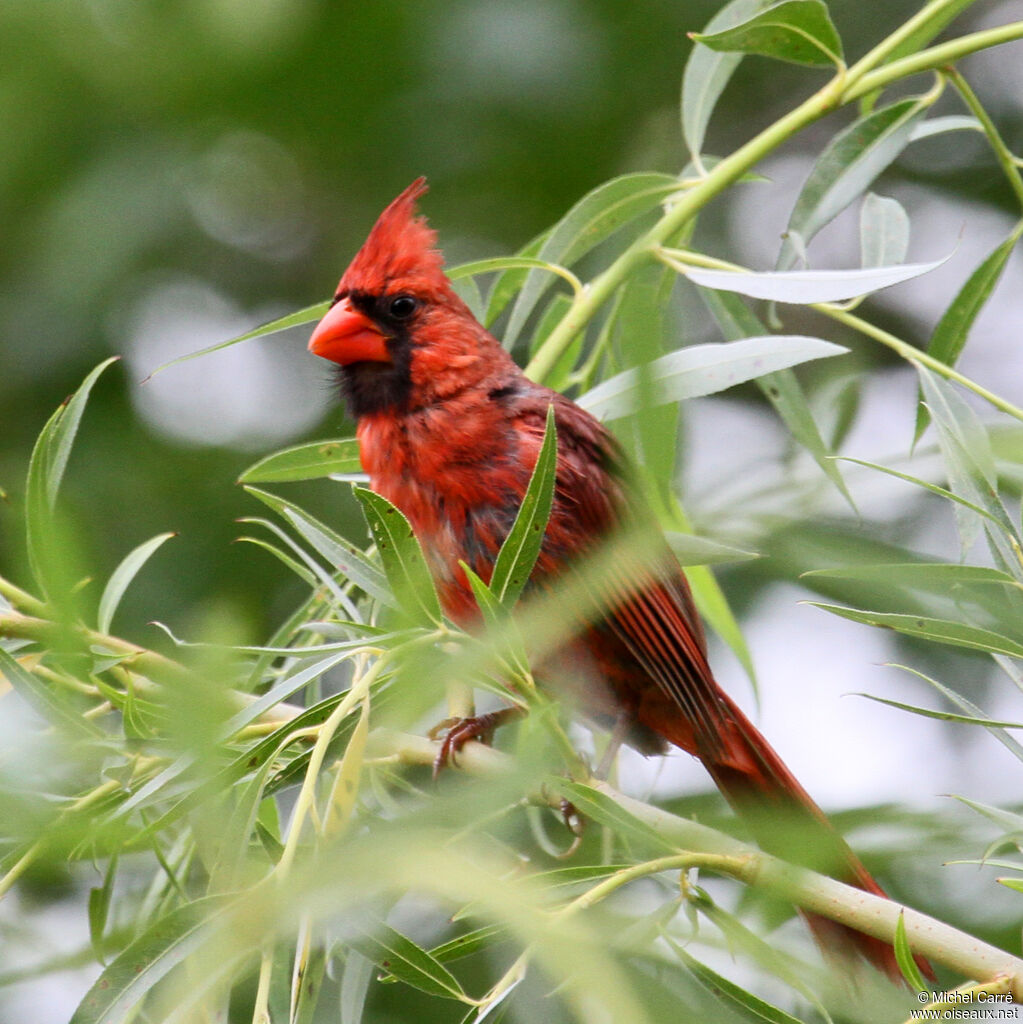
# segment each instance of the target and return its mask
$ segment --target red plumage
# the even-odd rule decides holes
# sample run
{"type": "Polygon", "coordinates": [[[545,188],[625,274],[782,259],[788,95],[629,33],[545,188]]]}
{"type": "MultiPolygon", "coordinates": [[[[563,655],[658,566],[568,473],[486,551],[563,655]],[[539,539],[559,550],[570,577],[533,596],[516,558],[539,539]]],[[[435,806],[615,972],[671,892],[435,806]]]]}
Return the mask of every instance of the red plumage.
{"type": "MultiPolygon", "coordinates": [[[[460,560],[489,581],[494,559],[518,509],[540,449],[549,405],[554,408],[559,439],[554,506],[531,583],[542,587],[617,528],[647,518],[635,499],[617,443],[598,421],[567,398],[527,379],[499,343],[478,323],[444,276],[434,233],[415,212],[415,201],[427,188],[420,178],[388,206],[340,281],[333,306],[310,338],[310,350],[341,365],[341,385],[358,424],[361,460],[373,487],[405,513],[424,547],[446,613],[457,623],[471,626],[478,612],[460,560]]],[[[682,570],[665,543],[651,564],[630,560],[606,586],[607,611],[599,621],[581,625],[579,637],[557,656],[554,677],[572,677],[569,687],[585,714],[602,723],[625,725],[627,741],[646,753],[664,750],[668,742],[698,757],[765,849],[832,871],[870,893],[885,895],[765,739],[716,682],[708,664],[703,632],[682,570]],[[792,847],[793,824],[806,842],[802,850],[792,847]]],[[[824,948],[856,949],[895,980],[900,977],[891,946],[823,919],[807,917],[824,948]]]]}

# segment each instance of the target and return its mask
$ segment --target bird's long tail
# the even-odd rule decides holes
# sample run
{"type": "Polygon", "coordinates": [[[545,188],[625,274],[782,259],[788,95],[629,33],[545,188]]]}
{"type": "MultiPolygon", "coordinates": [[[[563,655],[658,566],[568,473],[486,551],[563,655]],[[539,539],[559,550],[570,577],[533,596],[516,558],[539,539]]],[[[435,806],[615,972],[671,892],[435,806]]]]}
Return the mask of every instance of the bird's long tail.
{"type": "MultiPolygon", "coordinates": [[[[837,878],[879,897],[886,894],[756,727],[726,694],[718,692],[723,721],[712,745],[699,743],[693,752],[691,731],[673,740],[670,729],[661,729],[663,735],[675,744],[697,754],[726,798],[749,826],[758,844],[768,853],[837,878]]],[[[892,945],[823,917],[804,912],[804,917],[825,954],[855,951],[897,983],[904,981],[892,945]]],[[[915,957],[923,976],[934,981],[933,969],[923,957],[915,957]]]]}

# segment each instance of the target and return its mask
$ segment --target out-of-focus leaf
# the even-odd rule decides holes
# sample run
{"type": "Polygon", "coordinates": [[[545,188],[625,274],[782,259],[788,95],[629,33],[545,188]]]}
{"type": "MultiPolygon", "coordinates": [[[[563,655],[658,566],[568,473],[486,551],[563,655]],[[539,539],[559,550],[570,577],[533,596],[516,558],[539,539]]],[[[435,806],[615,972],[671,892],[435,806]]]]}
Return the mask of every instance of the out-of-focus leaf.
{"type": "Polygon", "coordinates": [[[909,712],[923,717],[962,724],[979,725],[987,728],[1010,729],[1023,729],[1023,722],[1001,721],[930,709],[887,698],[861,692],[855,694],[881,704],[909,712]]]}
{"type": "MultiPolygon", "coordinates": [[[[909,141],[913,128],[928,109],[926,103],[917,98],[907,98],[868,114],[836,135],[818,159],[801,191],[789,220],[787,234],[798,236],[803,245],[807,245],[816,233],[866,190],[879,174],[895,160],[909,141]]],[[[789,237],[784,243],[778,261],[778,269],[789,269],[798,259],[797,246],[789,237]]]]}
{"type": "Polygon", "coordinates": [[[155,923],[125,949],[102,973],[74,1012],[69,1024],[122,1024],[131,1009],[164,977],[204,943],[219,918],[237,897],[212,896],[201,899],[175,910],[155,923]]]}
{"type": "Polygon", "coordinates": [[[486,314],[481,290],[475,278],[468,276],[457,279],[452,279],[451,284],[454,291],[466,304],[475,318],[482,323],[486,314]]]}
{"type": "Polygon", "coordinates": [[[909,218],[901,204],[895,199],[868,192],[864,197],[860,213],[861,265],[867,269],[901,264],[905,258],[909,243],[909,218]]]}
{"type": "Polygon", "coordinates": [[[391,587],[400,604],[415,622],[423,625],[440,624],[442,617],[438,596],[419,542],[407,518],[383,496],[366,488],[354,487],[354,493],[362,505],[391,587]]]}
{"type": "Polygon", "coordinates": [[[369,989],[374,973],[374,962],[353,948],[347,952],[341,982],[340,1005],[340,1024],[359,1024],[363,1021],[365,1004],[369,989]]]}
{"type": "Polygon", "coordinates": [[[118,858],[115,853],[110,859],[101,886],[90,889],[88,900],[88,917],[90,941],[99,961],[104,962],[104,936],[108,922],[114,883],[118,865],[118,858]]]}
{"type": "Polygon", "coordinates": [[[126,589],[148,559],[170,538],[177,535],[173,531],[156,536],[138,546],[126,556],[113,572],[100,598],[98,609],[98,630],[103,633],[108,633],[115,612],[126,589]]]}
{"type": "Polygon", "coordinates": [[[245,470],[237,479],[240,484],[296,481],[321,478],[336,474],[359,473],[362,468],[359,459],[359,447],[357,438],[347,438],[306,443],[274,453],[260,460],[245,470]]]}
{"type": "Polygon", "coordinates": [[[387,970],[396,978],[415,988],[433,995],[461,1000],[465,1000],[465,993],[458,981],[439,961],[407,937],[389,926],[381,922],[353,943],[362,954],[387,970]]]}
{"type": "MultiPolygon", "coordinates": [[[[554,390],[563,391],[573,384],[572,374],[584,343],[584,335],[581,331],[566,348],[544,377],[544,384],[554,390]]],[[[568,311],[572,301],[569,296],[560,293],[552,297],[546,306],[530,342],[530,356],[535,355],[542,347],[543,343],[568,311]]]]}
{"type": "Polygon", "coordinates": [[[757,54],[793,63],[814,66],[841,66],[843,59],[843,47],[837,31],[822,0],[781,0],[739,25],[710,34],[691,34],[692,38],[715,50],[757,54]]]}
{"type": "Polygon", "coordinates": [[[903,634],[954,646],[991,653],[999,653],[1019,658],[1023,656],[1023,643],[998,633],[960,622],[930,617],[897,613],[882,613],[815,602],[808,602],[814,606],[844,618],[878,627],[891,629],[903,634]]]}
{"type": "Polygon", "coordinates": [[[262,490],[247,486],[245,490],[267,505],[293,526],[308,543],[344,575],[374,599],[389,607],[395,607],[395,599],[388,585],[387,577],[368,557],[335,532],[294,504],[262,490]]]}
{"type": "Polygon", "coordinates": [[[30,458],[25,495],[25,511],[28,555],[33,574],[42,589],[46,589],[46,566],[53,553],[51,549],[53,524],[52,519],[58,492],[91,390],[104,370],[120,357],[111,357],[98,365],[88,374],[79,387],[52,415],[39,434],[30,458]]]}
{"type": "Polygon", "coordinates": [[[682,566],[708,565],[722,563],[751,560],[760,557],[758,553],[742,549],[693,535],[672,531],[666,531],[665,536],[672,550],[682,566]]]}
{"type": "Polygon", "coordinates": [[[634,411],[639,398],[654,402],[673,402],[714,393],[768,373],[812,360],[846,353],[846,348],[815,338],[796,335],[769,335],[730,343],[696,345],[671,352],[648,365],[648,384],[644,388],[637,369],[630,369],[607,380],[579,398],[578,403],[598,418],[614,419],[634,411]]]}
{"type": "Polygon", "coordinates": [[[544,438],[526,491],[514,522],[502,545],[494,564],[490,588],[497,599],[506,607],[513,605],[521,593],[533,569],[542,544],[553,501],[557,464],[557,432],[553,404],[548,409],[544,438]]]}
{"type": "Polygon", "coordinates": [[[745,1020],[770,1024],[803,1024],[798,1020],[774,1005],[768,1003],[737,985],[694,958],[675,942],[671,942],[671,947],[678,958],[701,984],[717,998],[725,1002],[745,1020]]]}
{"type": "Polygon", "coordinates": [[[207,347],[203,349],[177,357],[160,365],[149,374],[141,383],[146,383],[157,374],[171,367],[212,353],[243,342],[275,333],[303,324],[317,321],[330,309],[331,301],[326,300],[271,321],[243,334],[207,347]]]}
{"type": "MultiPolygon", "coordinates": [[[[570,266],[586,253],[627,223],[657,207],[666,197],[679,188],[678,179],[668,175],[649,173],[637,173],[622,176],[604,183],[579,200],[551,230],[535,256],[547,263],[570,266]]],[[[552,283],[550,274],[536,268],[529,271],[513,306],[504,338],[505,348],[511,348],[537,303],[552,283]]]]}
{"type": "Polygon", "coordinates": [[[556,782],[556,790],[563,793],[583,815],[609,827],[619,834],[625,834],[659,849],[674,849],[671,843],[648,825],[632,815],[621,806],[603,794],[587,785],[559,778],[556,782]]]}
{"type": "MultiPolygon", "coordinates": [[[[1023,229],[1022,225],[989,254],[973,272],[942,315],[929,342],[927,352],[950,367],[955,365],[964,348],[973,324],[998,282],[1023,229]]],[[[918,441],[931,419],[926,405],[919,404],[914,438],[918,441]]]]}
{"type": "Polygon", "coordinates": [[[64,699],[65,693],[54,686],[49,685],[26,669],[4,648],[0,646],[0,679],[4,679],[25,701],[49,721],[69,729],[72,735],[95,737],[100,735],[100,729],[89,720],[82,717],[80,711],[64,699]]]}
{"type": "MultiPolygon", "coordinates": [[[[742,59],[742,54],[719,52],[695,42],[687,60],[683,74],[681,100],[682,133],[694,163],[699,164],[707,126],[717,101],[742,59]]],[[[704,28],[704,34],[710,35],[743,23],[766,6],[766,0],[733,0],[714,15],[704,28]]]]}
{"type": "MultiPolygon", "coordinates": [[[[824,441],[797,376],[791,369],[783,369],[757,378],[755,382],[771,403],[795,440],[807,450],[851,506],[853,502],[836,463],[831,449],[824,441]]],[[[759,319],[736,294],[708,289],[700,289],[699,294],[714,317],[726,341],[736,341],[744,338],[767,335],[767,331],[759,319]]]]}
{"type": "Polygon", "coordinates": [[[926,274],[943,265],[951,256],[927,263],[839,270],[752,272],[748,273],[688,268],[685,275],[698,286],[744,294],[756,298],[785,303],[802,304],[841,301],[861,296],[926,274]]]}
{"type": "Polygon", "coordinates": [[[367,694],[361,703],[360,714],[341,760],[336,769],[327,804],[327,812],[322,833],[327,837],[338,835],[346,828],[352,816],[358,795],[370,718],[370,702],[367,694]]]}
{"type": "Polygon", "coordinates": [[[1023,833],[1023,816],[1014,812],[957,795],[953,797],[983,816],[996,823],[1008,833],[1023,833]]]}

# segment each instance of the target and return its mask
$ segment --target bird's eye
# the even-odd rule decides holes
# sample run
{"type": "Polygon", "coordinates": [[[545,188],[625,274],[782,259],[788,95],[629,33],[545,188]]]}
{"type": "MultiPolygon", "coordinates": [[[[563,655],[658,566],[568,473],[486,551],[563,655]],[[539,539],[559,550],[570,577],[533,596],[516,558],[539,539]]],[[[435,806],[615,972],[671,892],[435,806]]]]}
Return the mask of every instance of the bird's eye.
{"type": "Polygon", "coordinates": [[[413,297],[409,295],[398,295],[389,301],[387,305],[387,310],[389,317],[401,321],[409,319],[415,313],[419,306],[419,302],[413,297]]]}

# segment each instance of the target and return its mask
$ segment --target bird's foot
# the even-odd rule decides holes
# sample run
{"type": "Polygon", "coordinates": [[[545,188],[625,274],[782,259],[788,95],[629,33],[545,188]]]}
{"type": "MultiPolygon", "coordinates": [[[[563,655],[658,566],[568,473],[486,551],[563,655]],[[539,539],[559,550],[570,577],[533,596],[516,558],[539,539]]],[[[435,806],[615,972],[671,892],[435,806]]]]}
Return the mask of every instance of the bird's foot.
{"type": "Polygon", "coordinates": [[[526,714],[523,709],[516,707],[509,707],[480,715],[466,718],[450,718],[443,721],[429,731],[430,739],[442,738],[441,745],[433,763],[433,776],[435,780],[444,768],[454,763],[458,753],[466,743],[474,740],[490,745],[495,731],[500,725],[526,714]]]}

